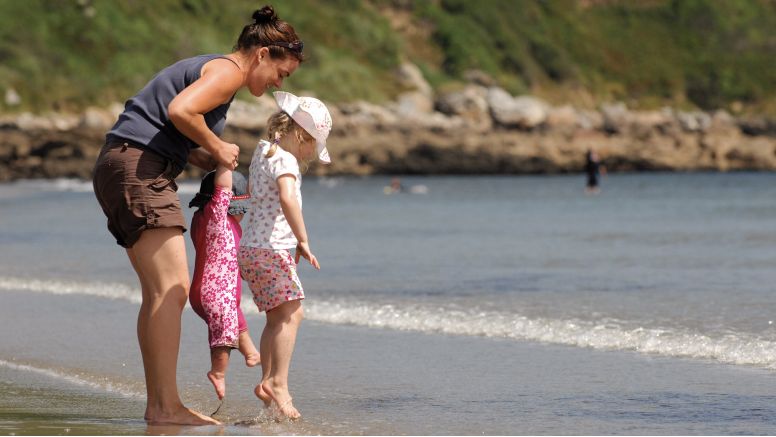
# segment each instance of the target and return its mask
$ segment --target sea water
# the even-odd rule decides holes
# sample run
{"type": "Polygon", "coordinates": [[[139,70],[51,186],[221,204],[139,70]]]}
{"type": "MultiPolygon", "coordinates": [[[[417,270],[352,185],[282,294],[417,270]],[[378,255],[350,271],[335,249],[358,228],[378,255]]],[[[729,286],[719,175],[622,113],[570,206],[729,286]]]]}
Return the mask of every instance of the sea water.
{"type": "MultiPolygon", "coordinates": [[[[303,189],[305,219],[312,247],[322,266],[320,272],[302,264],[299,270],[306,293],[306,314],[292,368],[292,391],[305,420],[281,426],[266,420],[250,393],[259,370],[243,368],[238,353],[232,356],[226,411],[227,433],[425,434],[776,433],[774,394],[776,387],[776,177],[775,173],[677,174],[610,174],[598,195],[585,194],[581,176],[463,177],[404,177],[405,192],[385,195],[388,178],[304,178],[303,189]]],[[[144,433],[142,365],[134,336],[134,320],[140,299],[139,287],[124,252],[109,235],[88,181],[19,181],[0,185],[0,329],[0,373],[20,394],[20,412],[2,427],[19,433],[35,424],[32,389],[61,393],[73,390],[100,405],[126,405],[122,411],[89,407],[86,399],[57,411],[53,433],[63,432],[62,417],[72,414],[88,433],[144,433]]],[[[218,405],[204,377],[208,363],[205,325],[186,307],[179,365],[179,385],[185,401],[204,411],[218,405]]],[[[244,286],[243,307],[256,342],[264,322],[244,286]]],[[[185,207],[198,189],[198,181],[181,181],[179,192],[188,221],[192,211],[185,207]]],[[[194,252],[186,233],[190,262],[194,252]]]]}

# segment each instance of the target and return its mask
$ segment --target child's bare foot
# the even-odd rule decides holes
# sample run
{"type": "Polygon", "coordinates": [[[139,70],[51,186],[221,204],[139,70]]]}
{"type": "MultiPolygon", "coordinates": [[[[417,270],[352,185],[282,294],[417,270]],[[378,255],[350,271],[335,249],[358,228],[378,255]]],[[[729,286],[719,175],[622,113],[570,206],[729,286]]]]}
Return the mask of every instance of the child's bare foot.
{"type": "Polygon", "coordinates": [[[254,352],[256,353],[245,355],[245,362],[247,367],[253,367],[261,363],[261,359],[260,355],[258,351],[254,352]]]}
{"type": "Polygon", "coordinates": [[[292,399],[286,388],[277,387],[273,388],[269,381],[265,381],[260,384],[263,391],[268,394],[275,403],[280,413],[284,416],[293,420],[301,418],[301,415],[292,403],[292,399]]]}
{"type": "Polygon", "coordinates": [[[247,367],[253,367],[260,364],[261,360],[259,352],[252,341],[248,332],[249,331],[243,331],[239,333],[238,342],[238,348],[242,355],[243,354],[245,358],[245,362],[247,367]]]}
{"type": "Polygon", "coordinates": [[[265,408],[271,407],[270,406],[272,402],[272,398],[263,390],[262,385],[261,383],[255,387],[254,392],[257,397],[263,402],[265,408]]]}
{"type": "Polygon", "coordinates": [[[172,424],[193,426],[214,425],[220,425],[221,422],[183,406],[171,412],[156,411],[146,410],[145,419],[149,425],[172,425],[172,424]]]}
{"type": "Polygon", "coordinates": [[[210,370],[207,374],[208,378],[213,385],[219,400],[223,399],[225,395],[225,375],[222,373],[217,373],[210,370]]]}

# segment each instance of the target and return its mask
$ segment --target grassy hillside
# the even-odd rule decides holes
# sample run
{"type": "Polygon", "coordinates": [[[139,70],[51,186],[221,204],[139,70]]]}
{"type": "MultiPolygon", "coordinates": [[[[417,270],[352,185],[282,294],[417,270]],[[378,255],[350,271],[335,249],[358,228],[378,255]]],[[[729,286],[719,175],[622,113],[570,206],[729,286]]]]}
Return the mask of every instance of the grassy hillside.
{"type": "Polygon", "coordinates": [[[490,72],[514,91],[552,92],[583,90],[600,99],[632,100],[647,105],[670,103],[691,105],[708,109],[724,106],[734,102],[764,107],[775,96],[776,74],[776,2],[768,0],[698,0],[586,1],[568,0],[534,1],[487,0],[484,8],[465,0],[443,0],[436,4],[428,3],[418,9],[419,14],[435,24],[434,40],[445,52],[440,71],[449,76],[458,76],[464,69],[476,66],[490,72]]]}
{"type": "MultiPolygon", "coordinates": [[[[667,104],[708,109],[740,106],[749,110],[776,114],[776,2],[769,0],[484,0],[478,3],[466,0],[281,0],[273,2],[281,18],[293,23],[304,42],[309,60],[287,83],[289,90],[310,90],[320,97],[337,101],[363,99],[380,102],[391,98],[400,90],[391,73],[403,59],[418,63],[436,88],[456,88],[467,69],[480,68],[513,93],[531,92],[556,102],[592,105],[601,100],[624,100],[633,106],[651,107],[667,104]]],[[[0,110],[76,110],[86,105],[122,101],[142,86],[156,71],[178,59],[195,54],[230,51],[243,25],[263,2],[240,0],[221,1],[203,0],[0,0],[0,110]],[[8,107],[1,98],[10,87],[21,95],[21,105],[8,107]]]]}

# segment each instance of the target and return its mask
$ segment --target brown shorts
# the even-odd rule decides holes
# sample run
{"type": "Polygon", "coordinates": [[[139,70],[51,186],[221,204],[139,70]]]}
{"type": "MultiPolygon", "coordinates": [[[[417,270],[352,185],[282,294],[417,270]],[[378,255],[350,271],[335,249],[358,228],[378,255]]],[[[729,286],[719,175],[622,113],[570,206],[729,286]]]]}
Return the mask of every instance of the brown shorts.
{"type": "Polygon", "coordinates": [[[177,185],[173,180],[180,172],[172,162],[153,152],[128,142],[114,142],[105,144],[101,150],[94,169],[93,178],[94,192],[108,220],[107,225],[119,245],[129,249],[137,242],[144,230],[153,228],[180,227],[184,233],[186,229],[185,221],[177,194],[177,185]]]}

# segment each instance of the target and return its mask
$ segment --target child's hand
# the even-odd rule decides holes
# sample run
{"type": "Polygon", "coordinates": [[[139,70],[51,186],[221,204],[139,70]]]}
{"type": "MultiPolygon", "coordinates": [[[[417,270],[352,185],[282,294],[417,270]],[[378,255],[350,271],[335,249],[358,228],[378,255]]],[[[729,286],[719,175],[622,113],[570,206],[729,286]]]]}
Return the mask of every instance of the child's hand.
{"type": "Polygon", "coordinates": [[[312,266],[319,270],[320,270],[320,266],[315,256],[311,252],[309,247],[309,243],[305,242],[299,242],[296,248],[295,255],[295,261],[298,265],[301,256],[308,260],[312,266]]]}

